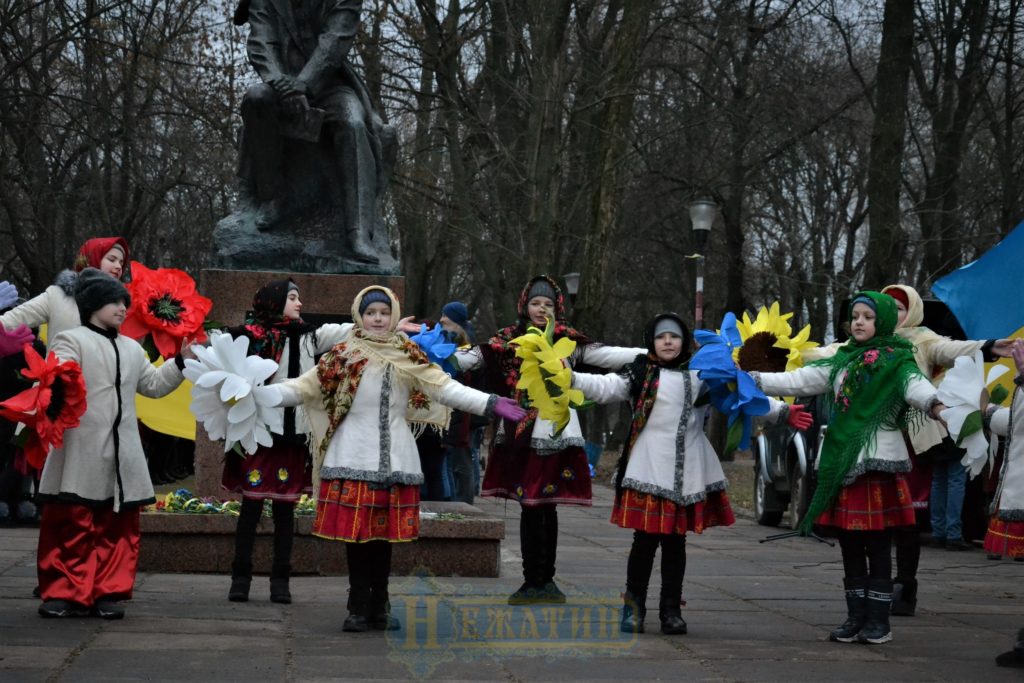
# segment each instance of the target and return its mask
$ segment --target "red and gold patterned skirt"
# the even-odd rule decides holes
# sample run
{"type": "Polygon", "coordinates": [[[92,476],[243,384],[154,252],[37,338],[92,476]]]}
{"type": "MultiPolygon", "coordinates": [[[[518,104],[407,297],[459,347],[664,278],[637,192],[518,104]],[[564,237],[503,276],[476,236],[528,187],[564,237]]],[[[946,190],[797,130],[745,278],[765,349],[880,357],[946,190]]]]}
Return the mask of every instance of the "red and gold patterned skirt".
{"type": "Polygon", "coordinates": [[[688,530],[700,534],[708,527],[733,525],[735,520],[727,494],[723,491],[709,493],[704,501],[683,506],[661,497],[624,488],[621,496],[616,497],[610,521],[620,527],[639,530],[653,534],[675,534],[684,535],[688,530]]]}
{"type": "Polygon", "coordinates": [[[353,480],[325,480],[321,482],[312,534],[321,538],[351,542],[362,542],[378,540],[401,542],[416,540],[418,536],[420,486],[397,484],[385,489],[371,487],[369,482],[353,480]]]}
{"type": "Polygon", "coordinates": [[[831,507],[820,514],[815,521],[817,525],[833,527],[844,530],[873,531],[889,528],[915,525],[916,521],[911,493],[906,479],[902,473],[868,472],[859,477],[851,484],[842,488],[831,507]]]}
{"type": "Polygon", "coordinates": [[[999,520],[997,516],[992,515],[984,541],[984,548],[986,552],[1012,558],[1024,557],[1024,521],[1007,521],[999,520]]]}

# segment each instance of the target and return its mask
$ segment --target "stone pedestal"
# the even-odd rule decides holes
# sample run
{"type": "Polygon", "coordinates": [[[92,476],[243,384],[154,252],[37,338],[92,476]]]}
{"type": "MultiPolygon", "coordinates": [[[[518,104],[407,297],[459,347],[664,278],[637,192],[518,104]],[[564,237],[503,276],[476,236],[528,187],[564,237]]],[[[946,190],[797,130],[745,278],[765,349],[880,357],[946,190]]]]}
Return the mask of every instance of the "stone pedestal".
{"type": "MultiPolygon", "coordinates": [[[[356,294],[367,286],[378,285],[387,287],[395,292],[401,302],[404,298],[404,277],[375,275],[291,273],[267,271],[240,271],[208,269],[202,271],[199,286],[200,292],[215,302],[208,318],[228,326],[241,325],[251,307],[253,297],[257,290],[270,280],[291,277],[298,285],[303,306],[302,315],[314,322],[330,318],[337,321],[350,320],[351,304],[356,294]]],[[[210,442],[202,425],[197,425],[195,456],[196,483],[194,493],[200,496],[226,497],[220,486],[224,454],[223,442],[210,442]]]]}
{"type": "MultiPolygon", "coordinates": [[[[392,567],[393,575],[411,575],[425,571],[435,576],[499,576],[501,540],[505,537],[505,521],[466,503],[423,502],[419,541],[394,544],[392,567]]],[[[139,570],[150,572],[205,572],[229,574],[234,551],[234,539],[237,517],[223,514],[198,514],[146,512],[141,515],[141,535],[139,570]]],[[[344,544],[311,536],[312,516],[296,517],[296,533],[292,559],[293,574],[337,575],[348,573],[344,544]]],[[[273,521],[263,517],[258,527],[253,559],[255,573],[268,573],[271,568],[273,521]]]]}

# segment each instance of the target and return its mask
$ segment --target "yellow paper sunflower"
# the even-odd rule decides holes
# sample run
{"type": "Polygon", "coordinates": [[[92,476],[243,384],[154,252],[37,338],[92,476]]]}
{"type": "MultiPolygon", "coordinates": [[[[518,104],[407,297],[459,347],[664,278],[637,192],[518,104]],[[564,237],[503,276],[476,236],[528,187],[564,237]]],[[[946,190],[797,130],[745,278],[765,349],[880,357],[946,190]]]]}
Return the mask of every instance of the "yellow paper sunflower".
{"type": "Polygon", "coordinates": [[[555,342],[553,338],[553,321],[549,318],[545,331],[529,326],[527,334],[513,339],[511,343],[517,345],[516,354],[522,361],[517,389],[526,390],[531,406],[537,409],[539,417],[554,422],[557,436],[567,425],[570,418],[570,408],[582,406],[584,399],[582,392],[571,388],[572,370],[562,361],[572,355],[577,342],[564,337],[555,342]]]}
{"type": "Polygon", "coordinates": [[[789,320],[794,313],[781,314],[777,300],[768,307],[762,306],[754,320],[745,312],[736,326],[744,343],[741,348],[734,350],[734,358],[743,370],[748,371],[778,372],[795,370],[803,365],[802,351],[818,346],[817,342],[809,341],[810,326],[806,325],[794,336],[789,320]]]}

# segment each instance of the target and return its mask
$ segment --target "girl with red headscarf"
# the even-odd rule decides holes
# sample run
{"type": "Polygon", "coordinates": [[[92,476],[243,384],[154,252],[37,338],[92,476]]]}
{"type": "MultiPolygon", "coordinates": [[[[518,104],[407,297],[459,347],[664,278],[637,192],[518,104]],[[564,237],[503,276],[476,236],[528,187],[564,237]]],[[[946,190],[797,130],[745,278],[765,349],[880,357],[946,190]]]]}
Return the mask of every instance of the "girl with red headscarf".
{"type": "Polygon", "coordinates": [[[53,284],[34,298],[0,316],[0,324],[9,331],[25,323],[31,329],[47,323],[47,339],[52,339],[61,332],[75,328],[82,324],[73,294],[79,273],[87,267],[95,268],[121,281],[127,281],[127,267],[129,256],[129,246],[123,237],[102,237],[88,240],[82,245],[76,257],[72,270],[65,270],[59,273],[53,284]]]}

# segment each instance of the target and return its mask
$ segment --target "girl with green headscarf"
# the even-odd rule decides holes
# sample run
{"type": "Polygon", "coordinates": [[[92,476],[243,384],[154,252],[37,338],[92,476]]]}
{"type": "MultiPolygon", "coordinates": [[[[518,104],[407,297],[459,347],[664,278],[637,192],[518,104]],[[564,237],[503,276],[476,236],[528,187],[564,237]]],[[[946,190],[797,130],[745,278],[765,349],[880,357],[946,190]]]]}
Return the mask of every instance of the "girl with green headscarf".
{"type": "Polygon", "coordinates": [[[814,523],[837,535],[843,554],[848,620],[830,633],[831,641],[881,643],[891,640],[888,618],[892,592],[891,529],[916,523],[910,493],[903,474],[912,468],[902,432],[913,421],[935,417],[943,406],[938,401],[935,388],[923,375],[915,363],[912,344],[896,334],[897,310],[894,298],[877,292],[859,292],[851,301],[851,340],[833,355],[789,373],[751,373],[767,395],[807,396],[832,392],[832,412],[817,464],[817,487],[801,529],[807,533],[814,523]]]}

